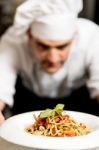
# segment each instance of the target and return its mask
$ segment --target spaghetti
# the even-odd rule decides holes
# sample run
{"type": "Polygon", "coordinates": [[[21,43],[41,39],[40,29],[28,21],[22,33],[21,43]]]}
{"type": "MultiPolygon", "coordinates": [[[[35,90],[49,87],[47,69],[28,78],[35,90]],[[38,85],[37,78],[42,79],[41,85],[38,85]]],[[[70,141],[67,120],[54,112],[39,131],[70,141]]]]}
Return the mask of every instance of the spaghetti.
{"type": "Polygon", "coordinates": [[[56,137],[62,137],[69,136],[67,137],[78,136],[85,135],[91,132],[91,129],[83,123],[79,123],[74,120],[73,118],[66,114],[63,110],[64,105],[63,104],[59,104],[53,109],[47,109],[44,111],[40,113],[38,117],[34,116],[35,120],[34,125],[33,123],[30,127],[26,128],[26,131],[32,134],[36,135],[40,135],[56,137]]]}

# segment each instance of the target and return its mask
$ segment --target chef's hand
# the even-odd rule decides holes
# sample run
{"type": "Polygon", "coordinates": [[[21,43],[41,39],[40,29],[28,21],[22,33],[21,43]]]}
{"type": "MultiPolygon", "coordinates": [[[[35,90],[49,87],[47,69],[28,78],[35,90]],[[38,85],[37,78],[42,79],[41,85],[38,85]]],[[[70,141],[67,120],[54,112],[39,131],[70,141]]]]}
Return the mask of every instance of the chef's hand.
{"type": "Polygon", "coordinates": [[[6,105],[4,102],[0,100],[0,126],[4,121],[5,119],[2,113],[2,112],[4,109],[6,105]]]}
{"type": "Polygon", "coordinates": [[[4,121],[5,119],[1,111],[0,113],[0,126],[4,121]]]}

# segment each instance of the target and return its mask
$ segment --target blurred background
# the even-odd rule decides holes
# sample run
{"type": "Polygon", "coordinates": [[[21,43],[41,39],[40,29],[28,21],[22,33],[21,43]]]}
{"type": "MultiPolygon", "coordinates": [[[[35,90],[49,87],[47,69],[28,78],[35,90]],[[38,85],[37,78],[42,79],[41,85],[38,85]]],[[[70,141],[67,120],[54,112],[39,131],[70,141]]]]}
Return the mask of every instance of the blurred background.
{"type": "MultiPolygon", "coordinates": [[[[0,0],[0,35],[2,35],[9,26],[13,23],[13,19],[17,6],[21,4],[21,3],[25,1],[26,0],[0,0]]],[[[83,0],[84,4],[84,6],[83,10],[80,14],[79,16],[82,17],[87,18],[97,23],[98,25],[99,23],[99,19],[98,14],[99,8],[98,10],[99,4],[99,0],[83,0]]]]}
{"type": "Polygon", "coordinates": [[[17,7],[19,5],[26,0],[0,0],[0,35],[4,33],[5,31],[13,22],[14,15],[17,7]]]}

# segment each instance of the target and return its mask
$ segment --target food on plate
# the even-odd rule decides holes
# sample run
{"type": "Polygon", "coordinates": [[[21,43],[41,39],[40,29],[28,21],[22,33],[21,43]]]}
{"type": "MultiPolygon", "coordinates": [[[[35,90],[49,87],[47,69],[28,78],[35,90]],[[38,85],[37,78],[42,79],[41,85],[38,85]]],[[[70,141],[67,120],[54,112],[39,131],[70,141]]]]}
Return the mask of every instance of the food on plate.
{"type": "Polygon", "coordinates": [[[24,130],[28,131],[26,132],[36,135],[41,135],[55,137],[70,137],[77,136],[86,135],[91,132],[91,130],[85,123],[77,122],[76,120],[66,113],[67,112],[63,110],[64,106],[64,104],[57,104],[55,108],[53,109],[47,109],[39,113],[41,114],[37,115],[39,116],[33,115],[35,120],[35,122],[24,130]]]}

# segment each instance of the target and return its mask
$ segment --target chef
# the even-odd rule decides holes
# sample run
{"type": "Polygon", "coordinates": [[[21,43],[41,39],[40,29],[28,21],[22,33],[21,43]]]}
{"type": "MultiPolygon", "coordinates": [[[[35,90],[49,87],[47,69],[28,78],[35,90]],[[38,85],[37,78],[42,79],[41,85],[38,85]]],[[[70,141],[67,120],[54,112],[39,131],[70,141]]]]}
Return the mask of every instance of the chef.
{"type": "MultiPolygon", "coordinates": [[[[99,32],[99,26],[92,22],[86,19],[78,18],[78,14],[82,9],[82,0],[28,0],[17,8],[17,9],[13,25],[11,26],[1,38],[0,43],[0,108],[1,112],[2,112],[7,105],[13,110],[14,114],[32,110],[43,109],[47,107],[51,107],[58,103],[66,103],[66,109],[72,109],[72,105],[74,110],[83,111],[79,104],[83,105],[83,109],[91,107],[86,105],[84,98],[81,103],[82,96],[76,101],[73,96],[72,101],[68,98],[72,93],[72,92],[85,85],[87,88],[91,99],[96,99],[94,100],[90,100],[90,104],[93,101],[98,101],[99,97],[99,32]],[[20,84],[24,85],[24,91],[22,92],[20,87],[19,93],[15,97],[15,94],[19,88],[16,85],[17,78],[19,76],[20,84]],[[78,105],[79,109],[76,109],[76,105],[78,105]]],[[[5,119],[0,112],[0,118],[1,122],[5,119]]]]}

